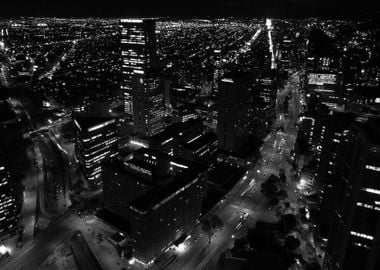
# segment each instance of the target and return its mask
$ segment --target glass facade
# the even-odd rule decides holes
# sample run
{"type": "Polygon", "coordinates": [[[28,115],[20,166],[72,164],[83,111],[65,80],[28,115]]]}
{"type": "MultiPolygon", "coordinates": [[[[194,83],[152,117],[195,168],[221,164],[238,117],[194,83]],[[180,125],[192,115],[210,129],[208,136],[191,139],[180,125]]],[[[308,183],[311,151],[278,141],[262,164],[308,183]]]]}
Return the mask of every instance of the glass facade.
{"type": "Polygon", "coordinates": [[[106,160],[116,155],[118,151],[117,124],[116,119],[104,119],[82,118],[78,118],[74,121],[77,127],[77,138],[76,145],[78,158],[81,163],[85,176],[90,180],[95,180],[100,177],[102,169],[102,163],[106,160]]]}
{"type": "Polygon", "coordinates": [[[133,114],[132,83],[132,78],[135,70],[142,71],[149,67],[156,67],[157,65],[156,43],[155,26],[155,20],[130,19],[121,19],[121,51],[123,64],[122,65],[123,80],[122,89],[124,94],[125,110],[128,114],[133,114]]]}

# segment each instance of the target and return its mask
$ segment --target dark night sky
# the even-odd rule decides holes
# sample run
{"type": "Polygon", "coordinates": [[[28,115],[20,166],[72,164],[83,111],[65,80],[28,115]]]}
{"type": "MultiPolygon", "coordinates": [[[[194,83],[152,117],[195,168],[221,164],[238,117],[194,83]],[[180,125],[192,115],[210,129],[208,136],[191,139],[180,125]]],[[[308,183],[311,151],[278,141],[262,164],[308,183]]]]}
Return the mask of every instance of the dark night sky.
{"type": "Polygon", "coordinates": [[[289,17],[318,16],[322,15],[331,16],[337,16],[341,17],[353,13],[380,12],[379,8],[376,8],[376,0],[263,0],[155,0],[89,0],[2,0],[0,6],[0,16],[4,17],[17,16],[56,16],[73,17],[90,16],[111,17],[134,16],[163,16],[167,15],[188,16],[237,16],[241,15],[248,16],[284,16],[289,17]]]}

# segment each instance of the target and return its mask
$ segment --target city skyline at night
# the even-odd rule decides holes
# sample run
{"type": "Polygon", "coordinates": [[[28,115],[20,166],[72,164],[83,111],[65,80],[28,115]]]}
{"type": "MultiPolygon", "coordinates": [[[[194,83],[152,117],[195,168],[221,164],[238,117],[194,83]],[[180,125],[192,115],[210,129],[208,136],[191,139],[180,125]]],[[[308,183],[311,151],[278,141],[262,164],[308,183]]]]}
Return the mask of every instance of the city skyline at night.
{"type": "Polygon", "coordinates": [[[55,3],[40,1],[2,3],[0,18],[0,269],[9,270],[41,269],[76,270],[179,270],[376,270],[380,269],[380,24],[372,1],[276,0],[223,0],[179,2],[170,0],[129,2],[112,0],[106,2],[66,1],[55,3]]]}

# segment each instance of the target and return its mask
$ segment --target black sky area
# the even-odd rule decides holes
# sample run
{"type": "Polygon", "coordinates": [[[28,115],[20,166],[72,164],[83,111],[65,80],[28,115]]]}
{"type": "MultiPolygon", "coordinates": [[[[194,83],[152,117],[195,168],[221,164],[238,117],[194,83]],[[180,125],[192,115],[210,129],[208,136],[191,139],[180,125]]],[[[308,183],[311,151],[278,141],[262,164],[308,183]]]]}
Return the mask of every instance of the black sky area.
{"type": "Polygon", "coordinates": [[[318,16],[342,18],[364,14],[379,14],[379,4],[374,0],[280,0],[158,0],[154,1],[150,0],[79,0],[4,0],[0,5],[0,17],[36,16],[82,17],[126,17],[131,16],[135,17],[146,16],[163,16],[194,17],[198,16],[207,17],[246,16],[258,16],[289,17],[301,18],[311,16],[318,16]]]}

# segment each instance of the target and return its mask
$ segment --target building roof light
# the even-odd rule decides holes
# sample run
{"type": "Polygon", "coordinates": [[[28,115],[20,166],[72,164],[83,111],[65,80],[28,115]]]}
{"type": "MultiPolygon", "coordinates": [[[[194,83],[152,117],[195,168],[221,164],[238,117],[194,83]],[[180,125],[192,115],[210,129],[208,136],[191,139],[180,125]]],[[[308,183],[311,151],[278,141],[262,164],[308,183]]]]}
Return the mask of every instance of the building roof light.
{"type": "Polygon", "coordinates": [[[372,193],[375,194],[380,195],[380,190],[371,188],[364,188],[361,190],[368,192],[368,193],[372,193]]]}
{"type": "Polygon", "coordinates": [[[130,142],[131,144],[145,148],[148,148],[148,145],[145,143],[133,140],[130,140],[130,142]]]}
{"type": "Polygon", "coordinates": [[[203,134],[199,135],[188,141],[187,143],[190,143],[196,140],[202,136],[202,135],[203,134]]]}
{"type": "Polygon", "coordinates": [[[121,23],[141,23],[144,21],[141,19],[121,19],[121,23]]]}
{"type": "Polygon", "coordinates": [[[380,167],[372,166],[370,165],[366,165],[366,169],[374,171],[380,172],[380,167]]]}
{"type": "Polygon", "coordinates": [[[163,145],[164,145],[173,140],[173,137],[170,138],[165,141],[160,144],[163,145]]]}
{"type": "Polygon", "coordinates": [[[170,165],[177,166],[175,167],[183,168],[187,169],[188,167],[188,166],[181,164],[171,161],[170,160],[170,165]]]}
{"type": "Polygon", "coordinates": [[[106,126],[111,124],[115,122],[115,119],[114,119],[107,121],[101,124],[88,128],[88,131],[91,132],[106,126]]]}
{"type": "Polygon", "coordinates": [[[231,79],[229,78],[225,78],[221,80],[223,81],[222,82],[234,83],[235,82],[231,79]]]}

